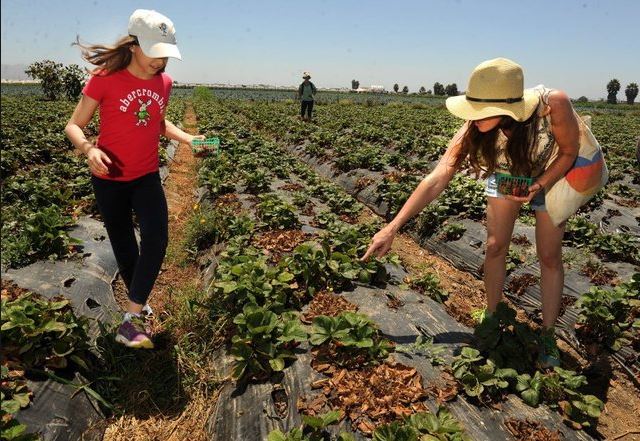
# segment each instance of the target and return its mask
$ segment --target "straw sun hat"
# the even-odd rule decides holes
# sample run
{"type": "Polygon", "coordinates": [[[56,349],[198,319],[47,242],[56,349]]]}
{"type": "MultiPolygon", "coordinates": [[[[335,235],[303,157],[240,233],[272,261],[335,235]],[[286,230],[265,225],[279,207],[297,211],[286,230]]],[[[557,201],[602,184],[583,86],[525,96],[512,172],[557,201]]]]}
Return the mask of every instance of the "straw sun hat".
{"type": "Polygon", "coordinates": [[[521,66],[507,58],[496,58],[485,61],[477,66],[470,75],[467,91],[465,95],[451,97],[446,100],[446,107],[453,115],[466,120],[477,120],[497,116],[505,115],[513,117],[516,121],[524,121],[530,117],[538,105],[539,99],[538,94],[532,89],[523,89],[523,72],[521,66]]]}

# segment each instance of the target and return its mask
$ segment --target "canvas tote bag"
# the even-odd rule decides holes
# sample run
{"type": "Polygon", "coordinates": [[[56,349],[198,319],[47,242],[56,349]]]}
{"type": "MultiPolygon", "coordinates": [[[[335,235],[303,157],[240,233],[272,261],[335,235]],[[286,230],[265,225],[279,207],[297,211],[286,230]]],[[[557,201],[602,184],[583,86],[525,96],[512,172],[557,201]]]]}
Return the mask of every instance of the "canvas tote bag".
{"type": "MultiPolygon", "coordinates": [[[[547,211],[554,225],[558,226],[576,212],[579,208],[585,204],[600,190],[606,185],[609,175],[601,147],[591,131],[590,126],[590,117],[581,118],[574,110],[579,126],[579,150],[578,155],[574,163],[567,173],[552,186],[545,194],[545,203],[547,211]]],[[[557,153],[547,162],[547,166],[554,160],[557,153]]]]}

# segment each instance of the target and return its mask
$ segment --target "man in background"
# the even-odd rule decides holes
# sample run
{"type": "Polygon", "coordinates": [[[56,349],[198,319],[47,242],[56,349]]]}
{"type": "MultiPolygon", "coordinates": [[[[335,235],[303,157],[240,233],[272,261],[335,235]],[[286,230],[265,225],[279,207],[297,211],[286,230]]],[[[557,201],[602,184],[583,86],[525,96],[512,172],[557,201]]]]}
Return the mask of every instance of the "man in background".
{"type": "Polygon", "coordinates": [[[301,110],[300,114],[301,118],[305,121],[311,121],[312,113],[314,102],[314,97],[317,91],[315,85],[310,81],[311,77],[310,72],[303,72],[303,81],[300,85],[298,91],[298,97],[301,101],[301,110]]]}

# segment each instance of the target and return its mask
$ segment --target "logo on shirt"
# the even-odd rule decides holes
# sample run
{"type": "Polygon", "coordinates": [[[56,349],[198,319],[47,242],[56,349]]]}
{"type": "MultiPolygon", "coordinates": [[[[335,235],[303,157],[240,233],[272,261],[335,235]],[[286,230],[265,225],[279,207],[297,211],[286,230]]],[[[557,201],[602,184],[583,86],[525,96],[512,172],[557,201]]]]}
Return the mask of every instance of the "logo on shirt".
{"type": "Polygon", "coordinates": [[[151,118],[151,114],[149,110],[154,101],[157,103],[160,111],[160,115],[164,114],[165,102],[164,97],[160,96],[158,93],[148,89],[137,89],[127,94],[125,98],[120,98],[120,105],[119,110],[124,113],[130,112],[129,107],[134,107],[133,114],[136,118],[136,126],[142,126],[146,127],[151,118]]]}
{"type": "Polygon", "coordinates": [[[139,126],[142,124],[147,127],[147,122],[150,118],[150,115],[146,108],[151,104],[152,100],[150,99],[145,102],[139,99],[138,100],[140,106],[139,110],[134,112],[138,119],[136,125],[139,126]]]}

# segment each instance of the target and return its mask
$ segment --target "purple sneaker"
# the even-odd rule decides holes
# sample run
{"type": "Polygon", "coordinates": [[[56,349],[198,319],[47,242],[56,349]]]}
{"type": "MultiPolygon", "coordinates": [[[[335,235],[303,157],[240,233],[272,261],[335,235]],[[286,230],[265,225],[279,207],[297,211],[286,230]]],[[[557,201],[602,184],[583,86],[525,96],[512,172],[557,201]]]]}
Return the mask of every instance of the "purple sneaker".
{"type": "Polygon", "coordinates": [[[153,349],[154,345],[147,333],[141,320],[137,320],[127,320],[122,323],[118,329],[115,339],[117,342],[131,348],[138,348],[153,349]]]}

